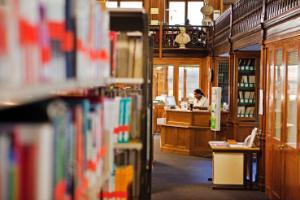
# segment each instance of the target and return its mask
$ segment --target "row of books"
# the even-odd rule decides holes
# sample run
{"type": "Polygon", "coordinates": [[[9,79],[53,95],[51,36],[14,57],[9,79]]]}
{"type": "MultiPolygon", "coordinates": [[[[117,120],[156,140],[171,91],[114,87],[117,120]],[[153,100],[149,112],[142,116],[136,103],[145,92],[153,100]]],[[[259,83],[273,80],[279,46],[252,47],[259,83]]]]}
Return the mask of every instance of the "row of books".
{"type": "Polygon", "coordinates": [[[252,76],[248,76],[244,75],[240,77],[240,83],[255,83],[256,81],[256,77],[251,75],[252,76]]]}
{"type": "Polygon", "coordinates": [[[143,40],[142,36],[136,35],[134,34],[130,35],[130,33],[125,32],[121,32],[117,33],[112,31],[111,36],[111,53],[112,57],[111,61],[112,75],[115,77],[124,77],[139,78],[143,78],[143,40]]]}
{"type": "Polygon", "coordinates": [[[78,98],[64,101],[56,101],[49,103],[36,104],[9,111],[7,116],[1,118],[0,135],[0,198],[3,199],[67,199],[84,199],[90,189],[96,186],[98,181],[103,177],[105,168],[104,166],[105,158],[108,146],[105,141],[108,136],[105,134],[103,122],[103,104],[97,99],[76,99],[78,98]],[[25,116],[29,111],[33,114],[25,116]]]}
{"type": "Polygon", "coordinates": [[[255,92],[245,91],[246,92],[240,91],[239,92],[239,99],[255,99],[255,92]]]}
{"type": "Polygon", "coordinates": [[[251,59],[252,58],[248,59],[241,59],[239,60],[238,69],[240,71],[255,71],[255,59],[251,59]]]}
{"type": "Polygon", "coordinates": [[[107,185],[105,185],[101,193],[101,199],[106,200],[113,200],[120,199],[124,200],[131,199],[130,185],[131,187],[134,180],[134,167],[131,165],[126,165],[124,166],[120,166],[115,168],[114,175],[110,177],[110,178],[107,185]]]}
{"type": "Polygon", "coordinates": [[[110,127],[106,128],[113,133],[113,140],[112,138],[113,143],[127,143],[131,140],[136,140],[140,139],[141,129],[141,117],[142,103],[142,99],[141,95],[133,95],[124,98],[118,97],[105,101],[104,104],[105,108],[107,108],[108,113],[105,113],[105,119],[109,122],[106,124],[110,127]]]}
{"type": "Polygon", "coordinates": [[[238,106],[237,115],[239,117],[254,117],[255,113],[255,107],[254,107],[238,106]]]}
{"type": "Polygon", "coordinates": [[[10,1],[3,1],[0,6],[0,87],[17,87],[29,85],[36,85],[42,83],[48,83],[63,82],[69,79],[77,78],[87,80],[97,80],[110,75],[109,51],[110,47],[108,13],[102,9],[99,3],[95,0],[12,0],[10,1]]]}

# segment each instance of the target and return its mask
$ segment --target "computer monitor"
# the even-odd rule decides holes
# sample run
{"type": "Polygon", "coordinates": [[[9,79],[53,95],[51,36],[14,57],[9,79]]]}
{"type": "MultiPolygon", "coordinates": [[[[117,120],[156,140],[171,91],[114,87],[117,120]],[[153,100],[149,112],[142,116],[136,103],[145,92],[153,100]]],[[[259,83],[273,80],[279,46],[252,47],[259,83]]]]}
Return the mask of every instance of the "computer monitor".
{"type": "Polygon", "coordinates": [[[174,96],[167,96],[166,101],[166,105],[171,108],[174,107],[176,107],[176,102],[174,96]]]}

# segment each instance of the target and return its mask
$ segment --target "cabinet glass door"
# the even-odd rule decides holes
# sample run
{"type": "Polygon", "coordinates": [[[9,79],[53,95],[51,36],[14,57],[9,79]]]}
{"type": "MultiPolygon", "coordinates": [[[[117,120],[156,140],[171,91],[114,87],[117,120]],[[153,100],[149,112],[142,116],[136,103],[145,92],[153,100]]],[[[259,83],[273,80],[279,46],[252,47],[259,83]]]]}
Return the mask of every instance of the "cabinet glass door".
{"type": "Polygon", "coordinates": [[[290,146],[294,148],[296,148],[297,144],[297,111],[298,113],[297,106],[298,87],[299,75],[298,58],[297,51],[287,52],[287,132],[286,143],[290,146]]]}
{"type": "Polygon", "coordinates": [[[282,50],[280,49],[278,50],[276,50],[275,67],[275,92],[274,96],[275,112],[275,133],[274,137],[279,140],[281,140],[281,130],[282,122],[281,124],[282,118],[282,104],[284,92],[283,88],[284,84],[284,69],[282,60],[282,50]]]}
{"type": "Polygon", "coordinates": [[[269,89],[268,106],[268,113],[267,111],[268,118],[267,116],[268,122],[268,134],[270,134],[272,129],[273,123],[272,124],[273,116],[273,110],[274,92],[274,68],[273,57],[273,53],[271,49],[268,53],[269,75],[268,85],[269,89]]]}

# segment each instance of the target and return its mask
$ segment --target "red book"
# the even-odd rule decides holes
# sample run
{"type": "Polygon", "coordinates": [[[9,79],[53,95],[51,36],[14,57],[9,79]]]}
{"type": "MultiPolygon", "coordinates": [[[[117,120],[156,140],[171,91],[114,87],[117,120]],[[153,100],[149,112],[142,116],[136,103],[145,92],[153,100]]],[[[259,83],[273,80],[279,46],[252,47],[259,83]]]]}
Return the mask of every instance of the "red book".
{"type": "Polygon", "coordinates": [[[20,180],[21,178],[20,185],[20,199],[25,200],[34,200],[35,198],[35,184],[36,176],[35,178],[36,169],[36,165],[35,163],[37,162],[36,157],[36,147],[34,144],[28,145],[24,144],[20,149],[20,154],[21,152],[20,159],[20,180]]]}

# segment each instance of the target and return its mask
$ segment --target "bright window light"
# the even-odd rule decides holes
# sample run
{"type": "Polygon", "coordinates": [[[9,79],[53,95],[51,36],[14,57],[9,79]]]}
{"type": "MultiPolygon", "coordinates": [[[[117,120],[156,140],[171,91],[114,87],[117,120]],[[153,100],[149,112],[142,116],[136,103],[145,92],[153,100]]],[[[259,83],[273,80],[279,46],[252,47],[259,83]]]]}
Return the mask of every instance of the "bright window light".
{"type": "Polygon", "coordinates": [[[188,16],[187,16],[189,20],[191,26],[192,25],[202,25],[202,22],[203,16],[200,10],[203,6],[203,2],[188,2],[188,16]]]}
{"type": "Polygon", "coordinates": [[[185,2],[170,2],[169,5],[169,24],[172,25],[184,25],[185,23],[185,2]]]}
{"type": "Polygon", "coordinates": [[[121,2],[120,3],[120,7],[123,8],[143,8],[143,2],[139,1],[123,1],[121,2]]]}

